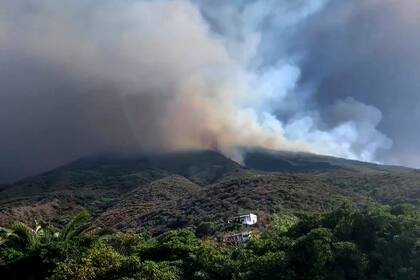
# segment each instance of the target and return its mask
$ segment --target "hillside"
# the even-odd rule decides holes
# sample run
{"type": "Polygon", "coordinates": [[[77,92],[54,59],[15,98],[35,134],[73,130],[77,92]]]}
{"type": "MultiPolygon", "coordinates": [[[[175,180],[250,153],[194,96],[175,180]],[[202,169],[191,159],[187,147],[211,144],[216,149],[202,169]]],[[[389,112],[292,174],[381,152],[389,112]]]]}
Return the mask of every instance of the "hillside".
{"type": "Polygon", "coordinates": [[[244,164],[249,168],[258,170],[284,172],[299,172],[303,173],[312,172],[328,172],[341,170],[354,171],[358,171],[362,173],[374,173],[389,172],[394,173],[398,172],[407,173],[411,173],[414,169],[398,166],[391,166],[365,162],[315,154],[299,152],[278,151],[266,149],[248,149],[244,164]]]}
{"type": "Polygon", "coordinates": [[[55,223],[60,223],[77,210],[88,209],[98,221],[110,227],[115,227],[120,229],[146,227],[155,232],[160,232],[168,228],[175,228],[189,225],[198,227],[199,223],[224,221],[231,216],[250,211],[258,213],[263,225],[273,213],[303,211],[327,212],[335,209],[345,201],[351,201],[357,205],[375,202],[391,204],[406,201],[420,205],[420,171],[401,167],[386,166],[308,154],[255,150],[249,151],[243,166],[215,152],[202,151],[126,157],[106,156],[82,159],[46,173],[26,179],[4,188],[0,192],[0,224],[6,225],[15,219],[31,222],[34,216],[47,219],[55,218],[55,223]]]}

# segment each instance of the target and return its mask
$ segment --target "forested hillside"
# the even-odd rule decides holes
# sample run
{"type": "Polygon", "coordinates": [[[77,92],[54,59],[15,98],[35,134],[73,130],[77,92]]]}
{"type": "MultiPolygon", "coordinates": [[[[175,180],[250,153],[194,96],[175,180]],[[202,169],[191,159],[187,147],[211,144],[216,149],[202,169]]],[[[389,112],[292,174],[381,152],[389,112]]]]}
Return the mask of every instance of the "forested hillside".
{"type": "Polygon", "coordinates": [[[407,204],[397,205],[390,207],[374,205],[357,209],[346,204],[332,212],[325,214],[274,215],[269,230],[263,230],[245,246],[239,247],[228,246],[213,236],[207,236],[203,239],[198,239],[191,228],[172,230],[153,238],[140,228],[135,232],[110,232],[90,223],[86,214],[82,212],[62,228],[56,228],[47,223],[38,223],[34,229],[17,221],[8,229],[1,229],[0,250],[0,273],[4,279],[45,279],[54,280],[71,279],[78,280],[93,279],[122,280],[233,279],[237,280],[266,279],[302,280],[325,279],[337,280],[344,279],[420,279],[420,213],[418,208],[407,204]]]}
{"type": "Polygon", "coordinates": [[[373,202],[392,204],[406,202],[418,205],[420,197],[420,172],[412,169],[379,165],[308,154],[265,151],[249,152],[245,160],[245,167],[215,152],[197,152],[128,157],[105,156],[83,159],[49,172],[23,180],[0,190],[0,224],[7,226],[16,220],[32,223],[34,217],[50,220],[59,225],[79,210],[87,209],[98,223],[119,229],[136,229],[140,227],[146,228],[154,233],[185,226],[197,227],[203,222],[220,223],[232,216],[247,212],[255,212],[261,217],[262,225],[271,219],[272,213],[292,213],[297,211],[320,212],[328,212],[338,207],[346,200],[358,205],[366,205],[373,202]]]}
{"type": "Polygon", "coordinates": [[[3,187],[0,191],[0,273],[7,279],[117,279],[121,280],[140,279],[160,280],[201,279],[420,279],[420,211],[420,174],[418,170],[373,164],[308,154],[261,151],[249,152],[243,166],[215,152],[191,152],[131,157],[106,156],[82,159],[52,171],[3,187]],[[249,231],[250,241],[235,247],[225,239],[229,234],[243,230],[240,226],[227,222],[233,217],[245,213],[256,213],[259,221],[249,231]]]}

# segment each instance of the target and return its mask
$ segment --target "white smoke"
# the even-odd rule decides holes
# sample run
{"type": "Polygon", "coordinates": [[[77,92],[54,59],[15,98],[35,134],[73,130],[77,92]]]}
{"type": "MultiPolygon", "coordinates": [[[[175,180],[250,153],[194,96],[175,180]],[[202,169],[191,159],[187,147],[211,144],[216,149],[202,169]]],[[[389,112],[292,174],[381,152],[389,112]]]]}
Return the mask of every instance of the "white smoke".
{"type": "Polygon", "coordinates": [[[306,92],[302,92],[297,85],[300,77],[299,60],[301,55],[290,50],[288,41],[298,26],[310,16],[322,9],[327,1],[255,1],[240,8],[231,3],[217,7],[207,3],[182,0],[118,0],[98,1],[76,0],[70,1],[40,0],[36,1],[1,1],[0,6],[0,50],[13,50],[33,59],[51,64],[62,69],[88,91],[111,87],[121,97],[132,132],[143,149],[168,150],[199,148],[217,149],[240,161],[237,146],[260,146],[277,149],[312,152],[369,161],[375,160],[375,150],[390,146],[390,140],[376,129],[382,114],[375,108],[350,99],[343,100],[332,107],[336,122],[326,126],[316,111],[305,106],[306,92]],[[133,95],[141,97],[141,111],[129,101],[133,95]],[[277,60],[267,63],[266,54],[277,53],[277,60]],[[287,119],[280,118],[282,110],[290,113],[287,119]],[[274,35],[277,44],[270,45],[274,35]]]}

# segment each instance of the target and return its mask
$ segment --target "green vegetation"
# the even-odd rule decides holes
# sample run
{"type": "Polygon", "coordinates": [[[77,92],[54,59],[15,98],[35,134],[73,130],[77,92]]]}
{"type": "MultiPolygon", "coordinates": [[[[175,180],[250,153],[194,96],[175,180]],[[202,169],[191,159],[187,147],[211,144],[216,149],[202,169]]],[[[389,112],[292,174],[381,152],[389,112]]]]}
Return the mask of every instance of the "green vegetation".
{"type": "Polygon", "coordinates": [[[91,214],[94,221],[119,230],[145,228],[156,234],[182,227],[196,227],[202,224],[199,236],[219,230],[221,222],[226,221],[229,217],[248,212],[255,212],[261,218],[258,226],[265,227],[274,213],[292,213],[296,211],[321,212],[328,212],[337,208],[345,201],[350,201],[359,206],[375,203],[393,204],[407,202],[420,206],[420,172],[412,169],[377,165],[309,154],[293,153],[257,153],[248,155],[246,168],[215,152],[201,151],[126,158],[110,157],[83,159],[49,172],[23,180],[0,190],[0,225],[9,226],[16,220],[31,223],[34,217],[50,221],[59,228],[74,213],[86,208],[91,214]]]}
{"type": "MultiPolygon", "coordinates": [[[[407,203],[391,206],[372,205],[356,208],[346,203],[336,210],[328,213],[321,213],[286,215],[282,214],[274,215],[269,229],[263,230],[245,246],[239,248],[227,246],[213,236],[202,239],[197,238],[192,228],[172,230],[154,237],[146,233],[120,232],[107,232],[88,223],[86,213],[81,213],[65,225],[61,230],[57,230],[47,223],[38,223],[34,229],[22,223],[16,223],[9,228],[1,230],[0,261],[0,273],[3,279],[95,280],[104,279],[134,280],[219,279],[245,280],[258,279],[298,279],[303,280],[344,279],[420,279],[420,209],[407,203]]],[[[210,232],[216,230],[209,225],[197,227],[197,232],[210,232]]]]}
{"type": "Polygon", "coordinates": [[[275,155],[261,154],[250,158],[246,168],[214,152],[194,152],[149,157],[85,159],[0,189],[0,237],[0,274],[3,279],[71,279],[78,280],[195,279],[225,279],[240,280],[263,279],[315,280],[328,279],[420,279],[420,171],[405,168],[384,166],[304,154],[279,153],[275,155]],[[258,222],[253,239],[245,246],[238,248],[222,243],[223,235],[240,230],[240,226],[225,223],[231,217],[250,212],[258,214],[258,222]],[[72,218],[72,214],[87,209],[92,215],[83,212],[72,218]],[[39,220],[33,224],[34,216],[39,220]]]}

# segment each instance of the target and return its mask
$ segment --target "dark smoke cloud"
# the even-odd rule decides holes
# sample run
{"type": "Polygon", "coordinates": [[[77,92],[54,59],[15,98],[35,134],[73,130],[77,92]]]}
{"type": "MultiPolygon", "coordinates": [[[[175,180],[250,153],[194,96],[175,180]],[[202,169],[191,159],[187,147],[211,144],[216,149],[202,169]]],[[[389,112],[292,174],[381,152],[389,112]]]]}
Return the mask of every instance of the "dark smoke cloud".
{"type": "MultiPolygon", "coordinates": [[[[420,35],[418,28],[420,21],[420,5],[418,1],[371,0],[367,1],[334,1],[320,13],[313,16],[303,28],[301,35],[296,41],[300,48],[307,53],[302,67],[302,82],[316,86],[315,101],[328,125],[333,125],[338,120],[336,114],[330,114],[328,108],[338,100],[349,97],[378,108],[382,115],[378,128],[392,139],[394,145],[389,149],[380,149],[377,154],[377,159],[387,163],[408,165],[416,167],[420,166],[419,146],[420,136],[420,35]]],[[[348,112],[344,110],[344,114],[354,113],[348,118],[369,118],[357,111],[348,112]]]]}
{"type": "Polygon", "coordinates": [[[420,115],[417,75],[420,69],[420,38],[416,31],[420,6],[414,1],[306,1],[276,1],[166,0],[148,1],[116,0],[98,1],[76,0],[62,3],[52,0],[0,1],[0,181],[6,182],[52,168],[83,156],[110,151],[126,153],[183,149],[216,149],[237,160],[241,159],[236,146],[257,145],[278,149],[301,150],[364,160],[420,166],[420,160],[416,157],[420,115]]]}
{"type": "Polygon", "coordinates": [[[65,163],[69,160],[83,156],[87,154],[125,147],[134,147],[134,139],[130,132],[119,97],[105,92],[88,94],[93,89],[89,87],[84,87],[70,75],[41,61],[36,61],[10,51],[4,54],[8,59],[0,64],[0,83],[3,88],[0,93],[0,126],[1,130],[0,145],[0,179],[7,181],[54,167],[65,163]]]}

